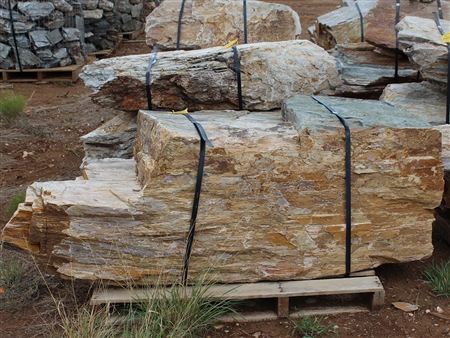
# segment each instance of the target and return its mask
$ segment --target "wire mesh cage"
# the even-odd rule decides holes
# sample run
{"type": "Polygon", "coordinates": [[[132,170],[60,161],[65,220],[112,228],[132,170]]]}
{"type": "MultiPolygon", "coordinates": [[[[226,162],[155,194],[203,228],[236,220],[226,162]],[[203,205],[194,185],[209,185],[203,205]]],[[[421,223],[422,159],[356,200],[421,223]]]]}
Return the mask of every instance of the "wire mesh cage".
{"type": "Polygon", "coordinates": [[[77,0],[43,0],[39,1],[19,0],[0,0],[0,65],[2,69],[52,68],[84,63],[84,57],[86,53],[86,46],[84,40],[84,16],[81,2],[77,0]]]}

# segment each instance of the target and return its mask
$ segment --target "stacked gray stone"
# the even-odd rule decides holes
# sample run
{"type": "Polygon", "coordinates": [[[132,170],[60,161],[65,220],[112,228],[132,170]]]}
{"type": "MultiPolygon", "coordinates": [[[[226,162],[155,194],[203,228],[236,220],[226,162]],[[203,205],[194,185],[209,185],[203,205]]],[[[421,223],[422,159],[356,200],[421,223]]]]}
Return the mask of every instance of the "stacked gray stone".
{"type": "Polygon", "coordinates": [[[10,14],[8,0],[0,0],[0,68],[5,69],[19,69],[18,54],[22,68],[51,68],[84,63],[84,58],[86,47],[84,43],[84,24],[82,8],[79,0],[25,1],[10,0],[11,10],[10,14]],[[13,22],[9,19],[12,13],[13,22]]]}
{"type": "Polygon", "coordinates": [[[132,32],[140,29],[144,25],[146,17],[161,1],[138,0],[84,0],[83,3],[87,47],[89,52],[108,49],[112,48],[118,40],[120,32],[132,32]]]}
{"type": "Polygon", "coordinates": [[[52,68],[84,63],[86,55],[97,50],[111,49],[118,41],[120,32],[129,32],[139,30],[144,24],[146,16],[162,1],[153,0],[12,0],[0,0],[0,69],[19,69],[17,53],[23,69],[36,68],[52,68]],[[9,1],[13,11],[9,10],[9,1]],[[11,14],[13,20],[11,24],[11,14]],[[14,26],[15,40],[13,32],[14,26]]]}

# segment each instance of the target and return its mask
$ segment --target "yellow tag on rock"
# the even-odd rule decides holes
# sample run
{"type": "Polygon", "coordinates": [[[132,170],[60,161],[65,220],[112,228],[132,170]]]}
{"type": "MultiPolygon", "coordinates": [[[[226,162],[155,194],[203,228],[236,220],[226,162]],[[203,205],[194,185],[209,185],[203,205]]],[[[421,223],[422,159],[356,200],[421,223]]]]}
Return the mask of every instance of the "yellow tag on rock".
{"type": "Polygon", "coordinates": [[[188,108],[185,109],[181,111],[176,111],[172,110],[172,113],[175,114],[188,114],[188,108]]]}
{"type": "Polygon", "coordinates": [[[236,39],[234,40],[232,40],[227,43],[223,48],[228,48],[233,46],[234,45],[238,45],[238,40],[236,39]]]}
{"type": "Polygon", "coordinates": [[[445,43],[450,43],[450,32],[447,33],[441,36],[442,41],[445,43]]]}

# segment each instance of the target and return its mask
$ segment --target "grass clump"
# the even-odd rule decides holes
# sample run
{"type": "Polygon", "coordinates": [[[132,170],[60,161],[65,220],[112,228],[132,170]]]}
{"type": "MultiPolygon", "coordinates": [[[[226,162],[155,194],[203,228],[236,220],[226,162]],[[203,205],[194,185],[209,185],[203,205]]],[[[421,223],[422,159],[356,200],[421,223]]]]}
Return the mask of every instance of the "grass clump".
{"type": "Polygon", "coordinates": [[[23,191],[13,195],[9,202],[9,204],[8,208],[4,211],[4,215],[5,219],[10,219],[14,213],[17,209],[19,204],[24,202],[25,200],[26,193],[23,191]]]}
{"type": "Polygon", "coordinates": [[[450,260],[446,262],[443,262],[439,265],[433,262],[429,265],[428,269],[423,272],[426,278],[427,283],[429,283],[432,290],[438,296],[443,296],[450,297],[450,260]]]}
{"type": "Polygon", "coordinates": [[[34,262],[30,262],[16,254],[14,255],[3,252],[0,258],[0,312],[14,312],[18,311],[23,307],[37,298],[39,294],[38,291],[40,279],[40,275],[36,270],[34,262]]]}
{"type": "MultiPolygon", "coordinates": [[[[189,338],[198,337],[211,328],[216,318],[228,312],[235,312],[233,308],[234,303],[230,300],[221,300],[213,299],[208,293],[210,286],[199,282],[193,286],[187,287],[177,284],[170,286],[159,285],[147,287],[146,300],[132,301],[125,306],[126,310],[115,308],[113,312],[114,316],[106,308],[95,312],[86,305],[76,309],[74,316],[60,306],[58,310],[61,318],[61,330],[55,333],[55,337],[79,338],[104,337],[132,338],[137,337],[168,338],[189,338]]],[[[129,287],[129,292],[133,296],[133,288],[129,287]]]]}
{"type": "Polygon", "coordinates": [[[99,311],[94,311],[94,309],[87,306],[83,306],[77,309],[75,313],[71,313],[69,310],[65,309],[63,304],[59,302],[57,310],[61,320],[60,324],[60,329],[52,329],[53,333],[49,335],[56,338],[64,337],[73,338],[93,338],[116,337],[121,337],[116,326],[114,324],[109,313],[106,308],[99,311]]]}
{"type": "Polygon", "coordinates": [[[15,119],[21,112],[25,109],[27,100],[23,95],[17,95],[12,91],[4,91],[0,96],[0,112],[2,119],[6,120],[8,123],[15,119]]]}
{"type": "Polygon", "coordinates": [[[162,287],[157,287],[149,298],[151,301],[140,303],[138,308],[130,313],[128,323],[124,329],[124,333],[123,337],[144,337],[165,338],[176,338],[181,337],[190,338],[197,337],[211,327],[217,317],[230,312],[235,312],[233,308],[234,301],[228,300],[220,300],[214,299],[208,294],[209,286],[200,283],[190,287],[189,297],[186,297],[188,293],[188,288],[178,285],[174,285],[167,289],[162,287]],[[139,325],[132,325],[138,320],[139,325]]]}
{"type": "Polygon", "coordinates": [[[338,333],[334,329],[334,324],[325,325],[322,323],[325,317],[311,317],[299,315],[297,319],[290,319],[294,326],[291,330],[292,337],[298,333],[302,337],[306,338],[327,337],[339,337],[338,333]]]}

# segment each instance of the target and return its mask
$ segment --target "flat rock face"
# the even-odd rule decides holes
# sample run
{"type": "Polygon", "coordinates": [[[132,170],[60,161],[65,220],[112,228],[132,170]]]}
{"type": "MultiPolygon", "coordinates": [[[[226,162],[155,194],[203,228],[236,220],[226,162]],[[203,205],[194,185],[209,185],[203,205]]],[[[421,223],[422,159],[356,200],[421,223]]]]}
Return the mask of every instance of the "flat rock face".
{"type": "Polygon", "coordinates": [[[132,155],[136,131],[136,114],[132,112],[123,112],[93,131],[85,135],[80,138],[84,145],[85,158],[83,162],[88,162],[95,159],[112,158],[132,158],[132,155]]]}
{"type": "MultiPolygon", "coordinates": [[[[395,19],[396,17],[396,1],[388,0],[378,0],[377,5],[368,13],[367,18],[368,25],[367,32],[365,37],[366,41],[380,48],[395,49],[396,41],[395,19]]],[[[406,0],[402,0],[400,3],[400,20],[408,16],[427,18],[433,18],[433,12],[437,12],[437,6],[435,1],[431,2],[423,2],[406,0]]],[[[441,1],[443,13],[450,13],[450,2],[446,1],[441,1]]]]}
{"type": "MultiPolygon", "coordinates": [[[[203,126],[214,147],[207,149],[197,226],[190,264],[191,277],[207,267],[214,267],[214,281],[230,283],[269,280],[295,280],[342,275],[345,271],[345,209],[344,130],[337,118],[309,96],[299,96],[285,101],[282,112],[206,111],[191,114],[203,126]]],[[[26,201],[5,228],[4,239],[34,253],[42,263],[51,265],[66,276],[117,283],[132,279],[138,282],[146,278],[158,278],[172,282],[181,275],[197,171],[199,140],[194,127],[184,116],[158,111],[140,111],[138,116],[135,155],[136,160],[97,160],[85,167],[85,178],[68,182],[34,183],[28,191],[26,201]],[[137,181],[127,174],[137,166],[137,181]]],[[[430,255],[432,251],[431,237],[432,209],[440,203],[443,189],[440,133],[425,122],[387,104],[380,102],[320,97],[348,120],[352,134],[352,271],[373,268],[383,263],[416,260],[430,255]]]]}
{"type": "MultiPolygon", "coordinates": [[[[308,41],[302,40],[241,45],[237,47],[240,60],[243,108],[251,110],[268,110],[280,108],[282,100],[297,94],[313,94],[336,86],[341,83],[338,75],[334,58],[320,47],[308,41]]],[[[150,73],[152,102],[153,109],[158,108],[181,110],[188,107],[190,111],[209,109],[238,109],[239,101],[234,54],[231,48],[216,47],[203,50],[166,52],[159,53],[150,73]]],[[[93,96],[94,101],[106,106],[130,110],[144,109],[148,107],[145,86],[145,76],[152,54],[122,57],[101,60],[85,67],[80,75],[87,86],[97,91],[93,96]]]]}
{"type": "MultiPolygon", "coordinates": [[[[404,52],[408,57],[410,61],[421,73],[424,78],[429,81],[441,86],[442,88],[446,88],[447,80],[448,54],[447,45],[443,43],[440,33],[433,19],[426,19],[417,17],[407,16],[395,27],[399,30],[398,37],[399,42],[404,49],[404,52]]],[[[450,30],[450,21],[446,20],[440,20],[442,26],[446,32],[450,30]]]]}
{"type": "MultiPolygon", "coordinates": [[[[185,2],[180,31],[180,49],[198,49],[224,45],[231,40],[238,39],[240,43],[244,43],[244,27],[243,2],[230,0],[189,0],[185,2]]],[[[288,6],[249,0],[247,4],[247,43],[268,42],[294,40],[301,34],[301,27],[299,18],[297,13],[288,6]]],[[[163,1],[146,19],[146,41],[149,46],[156,44],[161,50],[176,50],[178,23],[182,1],[178,0],[163,1]]]]}
{"type": "MultiPolygon", "coordinates": [[[[354,1],[343,1],[343,6],[336,10],[318,17],[314,27],[310,28],[309,31],[312,40],[320,46],[327,50],[332,48],[338,44],[361,42],[361,25],[360,16],[354,1]]],[[[371,9],[376,6],[378,0],[366,0],[364,1],[358,1],[363,17],[365,19],[371,9]]],[[[364,31],[367,29],[367,20],[364,19],[364,31]]]]}
{"type": "Polygon", "coordinates": [[[421,83],[413,83],[391,84],[386,87],[380,99],[385,102],[389,103],[398,108],[408,111],[414,118],[417,117],[422,119],[433,125],[441,125],[446,123],[446,95],[428,82],[423,82],[421,83]]]}
{"type": "MultiPolygon", "coordinates": [[[[344,83],[330,92],[336,95],[378,99],[387,84],[395,82],[395,59],[388,55],[383,55],[378,52],[378,48],[365,42],[361,42],[342,45],[336,45],[334,49],[329,51],[331,55],[335,57],[339,74],[344,83]]],[[[416,81],[418,73],[405,57],[399,60],[398,69],[398,81],[403,82],[416,81]]]]}

